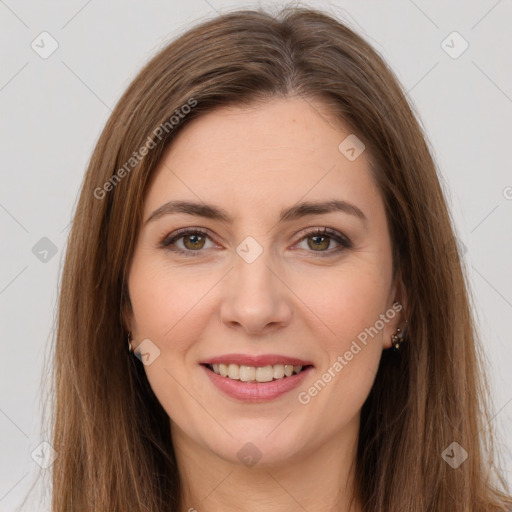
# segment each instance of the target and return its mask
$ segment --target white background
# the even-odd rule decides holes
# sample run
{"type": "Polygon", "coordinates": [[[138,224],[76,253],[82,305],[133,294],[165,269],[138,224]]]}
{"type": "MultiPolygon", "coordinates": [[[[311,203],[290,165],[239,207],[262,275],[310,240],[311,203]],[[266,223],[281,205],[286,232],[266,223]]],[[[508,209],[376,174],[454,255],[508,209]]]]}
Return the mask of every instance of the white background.
{"type": "MultiPolygon", "coordinates": [[[[46,437],[41,426],[41,384],[44,379],[44,359],[52,335],[59,276],[70,222],[79,187],[95,142],[117,100],[141,67],[159,48],[198,21],[238,7],[281,6],[280,2],[233,2],[214,0],[108,2],[104,0],[85,0],[36,2],[0,0],[0,37],[1,175],[0,206],[1,238],[0,297],[2,353],[0,360],[0,509],[5,512],[17,509],[39,469],[30,454],[46,437]],[[58,42],[58,49],[45,60],[31,48],[31,44],[45,30],[58,42]],[[33,254],[32,247],[43,237],[49,237],[59,252],[45,263],[33,254]]],[[[397,0],[375,1],[303,2],[334,14],[364,36],[384,56],[404,84],[428,134],[445,184],[467,266],[478,320],[485,347],[493,393],[494,425],[502,435],[499,447],[508,480],[512,482],[512,268],[512,178],[510,152],[512,144],[512,6],[510,0],[447,1],[397,0]],[[441,44],[453,31],[458,31],[470,47],[457,59],[448,56],[441,44]]],[[[460,50],[462,41],[452,38],[447,43],[460,50]]]]}

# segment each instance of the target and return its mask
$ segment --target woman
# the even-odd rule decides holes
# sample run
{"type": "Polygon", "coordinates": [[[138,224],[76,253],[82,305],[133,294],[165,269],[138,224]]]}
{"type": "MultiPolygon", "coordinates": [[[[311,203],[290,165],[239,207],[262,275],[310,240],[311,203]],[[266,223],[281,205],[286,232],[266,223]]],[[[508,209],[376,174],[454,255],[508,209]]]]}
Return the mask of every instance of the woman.
{"type": "Polygon", "coordinates": [[[138,75],[119,102],[100,137],[84,181],[70,238],[62,282],[55,362],[56,403],[54,429],[53,510],[150,511],[215,510],[472,511],[505,510],[512,502],[493,464],[489,417],[485,412],[485,385],[479,366],[478,347],[454,232],[426,140],[393,74],[370,46],[340,22],[312,9],[286,9],[277,17],[254,11],[235,12],[198,25],[161,51],[138,75]]]}

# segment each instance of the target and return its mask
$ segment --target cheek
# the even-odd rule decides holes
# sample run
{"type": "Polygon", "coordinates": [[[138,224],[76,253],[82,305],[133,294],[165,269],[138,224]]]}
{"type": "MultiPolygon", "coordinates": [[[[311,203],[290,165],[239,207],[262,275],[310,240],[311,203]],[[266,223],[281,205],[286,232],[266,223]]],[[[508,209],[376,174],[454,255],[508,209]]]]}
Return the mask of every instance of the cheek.
{"type": "Polygon", "coordinates": [[[297,281],[294,287],[298,296],[306,298],[305,302],[310,312],[306,309],[302,310],[311,318],[316,317],[322,332],[319,341],[325,350],[332,354],[341,351],[361,334],[360,339],[364,339],[364,333],[377,324],[378,335],[372,330],[374,343],[379,346],[379,340],[388,331],[387,324],[379,320],[389,307],[390,280],[390,273],[382,273],[378,265],[354,264],[335,271],[317,275],[315,279],[296,276],[297,281]]]}
{"type": "Polygon", "coordinates": [[[329,329],[325,328],[315,341],[324,354],[321,366],[315,370],[315,378],[299,390],[298,401],[314,425],[319,428],[312,418],[318,418],[322,425],[322,432],[327,436],[340,430],[357,416],[371,389],[377,372],[382,351],[382,341],[387,329],[380,316],[386,313],[387,290],[384,283],[379,281],[371,274],[358,274],[348,273],[332,281],[325,294],[317,297],[317,305],[322,305],[319,316],[329,329]]]}
{"type": "Polygon", "coordinates": [[[159,355],[148,365],[144,367],[150,386],[164,409],[172,419],[184,429],[187,420],[193,419],[191,425],[200,425],[203,419],[204,411],[191,397],[188,392],[191,372],[195,370],[197,357],[194,351],[211,313],[208,309],[208,298],[207,293],[214,283],[205,278],[197,279],[189,272],[168,268],[159,263],[134,260],[129,281],[130,295],[134,313],[135,325],[133,336],[137,343],[148,338],[158,347],[159,355]]]}
{"type": "Polygon", "coordinates": [[[315,403],[314,407],[320,410],[320,415],[330,418],[333,426],[347,421],[361,407],[369,392],[375,378],[383,348],[383,341],[389,333],[391,323],[395,315],[394,310],[389,310],[389,296],[391,272],[383,272],[379,265],[358,263],[337,272],[331,272],[329,278],[317,280],[318,286],[309,288],[308,305],[319,317],[324,325],[320,334],[315,341],[325,354],[312,387],[303,390],[307,395],[301,403],[308,401],[308,395],[315,403]],[[339,407],[332,407],[333,402],[339,407]]]}
{"type": "Polygon", "coordinates": [[[198,335],[201,330],[201,309],[207,301],[201,300],[208,290],[208,280],[196,278],[189,272],[164,267],[160,264],[142,263],[138,265],[136,261],[130,275],[129,286],[135,321],[134,338],[136,334],[139,339],[150,338],[162,348],[178,351],[186,349],[188,343],[198,335]],[[183,336],[184,329],[188,335],[183,336]],[[194,321],[190,321],[193,315],[194,321]]]}

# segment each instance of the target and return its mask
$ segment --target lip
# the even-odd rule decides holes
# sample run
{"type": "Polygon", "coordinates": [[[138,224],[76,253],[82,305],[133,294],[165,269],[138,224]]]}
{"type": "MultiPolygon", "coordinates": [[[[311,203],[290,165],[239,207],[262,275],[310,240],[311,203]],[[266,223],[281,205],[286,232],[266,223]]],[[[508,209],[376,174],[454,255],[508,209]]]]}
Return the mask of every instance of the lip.
{"type": "MultiPolygon", "coordinates": [[[[226,395],[239,401],[253,403],[261,403],[273,400],[291,391],[299,386],[315,367],[309,365],[299,373],[291,376],[268,382],[263,383],[255,382],[243,382],[239,380],[234,380],[217,374],[202,363],[201,367],[216,388],[226,395]]],[[[290,360],[297,361],[295,358],[290,360]]]]}
{"type": "Polygon", "coordinates": [[[234,364],[248,366],[261,367],[269,365],[284,364],[299,366],[314,366],[311,362],[303,360],[298,358],[275,354],[267,354],[254,356],[242,354],[227,354],[218,356],[201,361],[200,364],[204,365],[211,364],[234,364]]]}

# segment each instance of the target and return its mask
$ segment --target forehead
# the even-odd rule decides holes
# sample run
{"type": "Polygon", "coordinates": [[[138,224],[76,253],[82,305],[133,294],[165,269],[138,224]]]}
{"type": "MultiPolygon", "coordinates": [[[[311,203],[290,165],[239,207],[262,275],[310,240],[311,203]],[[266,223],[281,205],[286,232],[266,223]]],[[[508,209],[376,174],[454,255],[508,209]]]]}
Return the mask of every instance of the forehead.
{"type": "Polygon", "coordinates": [[[366,204],[371,210],[379,200],[379,193],[372,177],[366,151],[354,160],[348,159],[338,146],[351,134],[350,129],[326,117],[324,105],[299,98],[271,100],[259,106],[219,108],[194,120],[182,129],[164,153],[150,181],[145,200],[145,219],[153,209],[174,198],[211,202],[215,201],[229,210],[261,215],[270,208],[271,201],[279,209],[302,200],[312,201],[338,198],[366,204]]]}

